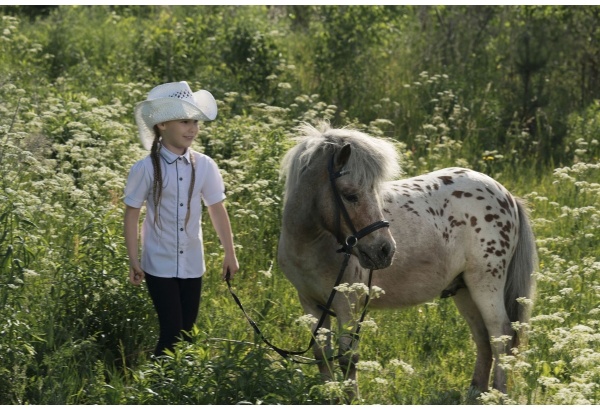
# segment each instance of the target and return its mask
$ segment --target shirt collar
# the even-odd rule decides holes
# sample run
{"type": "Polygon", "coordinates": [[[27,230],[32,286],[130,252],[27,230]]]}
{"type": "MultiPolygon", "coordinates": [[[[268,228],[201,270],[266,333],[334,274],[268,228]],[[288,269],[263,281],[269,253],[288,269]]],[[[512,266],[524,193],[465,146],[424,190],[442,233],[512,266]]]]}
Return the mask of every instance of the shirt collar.
{"type": "Polygon", "coordinates": [[[161,145],[160,154],[165,160],[168,164],[171,164],[177,160],[181,157],[182,158],[188,163],[190,162],[190,151],[188,148],[186,151],[183,155],[179,155],[174,153],[170,151],[165,147],[161,145]]]}

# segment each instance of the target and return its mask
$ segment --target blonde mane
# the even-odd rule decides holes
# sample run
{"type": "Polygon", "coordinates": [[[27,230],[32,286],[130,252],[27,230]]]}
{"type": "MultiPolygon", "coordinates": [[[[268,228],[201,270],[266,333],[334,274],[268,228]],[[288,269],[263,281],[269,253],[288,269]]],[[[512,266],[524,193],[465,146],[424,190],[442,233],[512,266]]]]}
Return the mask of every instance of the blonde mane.
{"type": "Polygon", "coordinates": [[[297,128],[298,135],[292,139],[297,143],[286,154],[282,160],[281,169],[282,177],[286,177],[285,190],[286,194],[300,182],[300,177],[305,170],[317,167],[327,167],[327,162],[331,156],[339,151],[346,144],[350,144],[352,148],[350,159],[344,168],[361,189],[376,188],[383,182],[397,177],[401,171],[395,144],[386,140],[372,137],[355,129],[349,128],[333,129],[328,123],[322,122],[316,128],[308,124],[303,124],[297,128]]]}

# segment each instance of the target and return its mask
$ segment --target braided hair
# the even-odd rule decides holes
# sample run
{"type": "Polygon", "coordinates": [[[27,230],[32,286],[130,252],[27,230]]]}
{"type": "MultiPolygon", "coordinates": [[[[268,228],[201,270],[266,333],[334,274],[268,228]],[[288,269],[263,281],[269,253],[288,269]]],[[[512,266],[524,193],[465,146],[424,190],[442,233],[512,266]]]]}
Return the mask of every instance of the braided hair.
{"type": "MultiPolygon", "coordinates": [[[[160,204],[162,197],[162,192],[163,182],[160,155],[160,150],[162,146],[161,141],[161,136],[158,128],[155,124],[154,129],[155,137],[152,144],[150,155],[154,170],[153,187],[153,201],[155,209],[154,224],[161,227],[160,218],[160,204]]],[[[196,175],[195,170],[195,157],[193,152],[190,148],[191,178],[190,185],[188,191],[187,212],[186,210],[185,224],[186,230],[190,215],[190,208],[193,195],[193,191],[195,184],[196,175]]]]}

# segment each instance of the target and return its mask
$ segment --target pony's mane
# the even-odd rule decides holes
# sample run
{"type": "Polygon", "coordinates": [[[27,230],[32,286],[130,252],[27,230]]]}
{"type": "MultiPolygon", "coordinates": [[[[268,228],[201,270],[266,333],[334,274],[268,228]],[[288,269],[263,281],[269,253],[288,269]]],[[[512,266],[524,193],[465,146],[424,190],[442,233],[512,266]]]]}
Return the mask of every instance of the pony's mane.
{"type": "Polygon", "coordinates": [[[401,170],[396,149],[393,143],[379,138],[372,137],[355,129],[349,128],[333,129],[328,123],[322,122],[316,128],[308,124],[303,124],[297,128],[298,135],[292,139],[297,143],[284,156],[281,166],[282,176],[286,178],[285,189],[286,193],[300,181],[301,174],[307,169],[317,166],[326,167],[328,161],[332,154],[336,153],[347,143],[351,144],[352,152],[349,160],[344,168],[361,189],[375,186],[376,189],[382,182],[390,180],[399,175],[401,170]]]}

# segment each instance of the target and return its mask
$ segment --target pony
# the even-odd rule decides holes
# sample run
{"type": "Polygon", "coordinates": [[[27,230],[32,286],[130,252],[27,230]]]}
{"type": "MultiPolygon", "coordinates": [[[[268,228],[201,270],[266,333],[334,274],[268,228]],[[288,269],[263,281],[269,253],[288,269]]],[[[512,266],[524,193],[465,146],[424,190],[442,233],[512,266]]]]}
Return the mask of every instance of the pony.
{"type": "MultiPolygon", "coordinates": [[[[452,297],[460,313],[468,323],[477,351],[471,387],[482,393],[488,390],[493,366],[493,388],[506,393],[506,373],[499,364],[499,357],[518,345],[518,333],[514,331],[511,322],[527,323],[531,305],[519,298],[531,299],[534,289],[533,273],[537,263],[535,241],[525,205],[498,182],[484,174],[464,168],[448,168],[403,180],[394,180],[401,172],[395,144],[350,128],[335,129],[323,122],[317,128],[307,124],[299,126],[295,144],[283,157],[281,167],[285,188],[281,231],[278,248],[278,263],[283,273],[296,289],[304,312],[315,317],[320,317],[340,269],[342,257],[337,251],[342,243],[350,255],[342,282],[353,284],[368,284],[371,270],[378,270],[372,276],[372,285],[381,288],[385,293],[370,301],[368,308],[379,309],[402,308],[425,303],[437,297],[452,297]],[[361,238],[356,238],[354,226],[360,229],[386,218],[361,238]]],[[[365,295],[334,298],[322,323],[322,328],[331,329],[331,314],[336,316],[339,329],[339,363],[347,378],[353,381],[350,396],[358,395],[356,364],[359,358],[355,334],[342,331],[352,322],[357,330],[356,317],[365,304],[365,295]]],[[[324,380],[334,377],[330,363],[333,350],[330,336],[323,345],[313,344],[313,352],[324,380]]]]}

